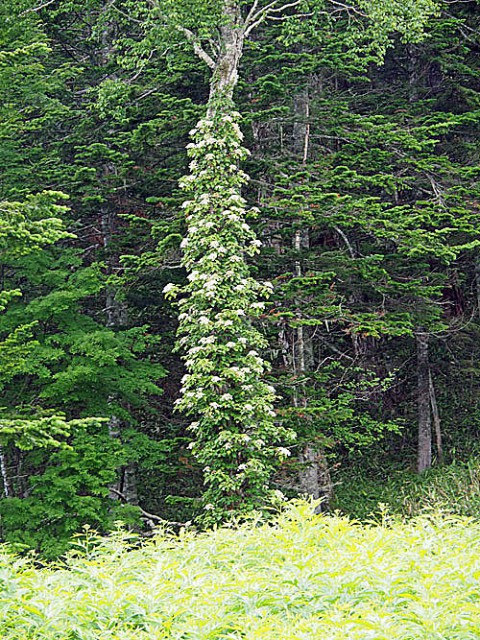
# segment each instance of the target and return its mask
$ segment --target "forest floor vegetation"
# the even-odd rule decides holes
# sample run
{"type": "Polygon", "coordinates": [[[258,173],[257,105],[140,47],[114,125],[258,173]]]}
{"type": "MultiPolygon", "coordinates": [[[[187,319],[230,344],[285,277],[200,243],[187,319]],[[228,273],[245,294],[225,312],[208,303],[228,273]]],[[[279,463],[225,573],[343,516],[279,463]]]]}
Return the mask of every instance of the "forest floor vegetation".
{"type": "Polygon", "coordinates": [[[311,503],[293,501],[272,525],[253,520],[245,525],[219,528],[202,534],[186,530],[177,535],[161,532],[140,546],[137,539],[121,529],[105,539],[87,530],[78,540],[78,549],[57,565],[40,566],[34,559],[17,557],[3,546],[0,557],[0,627],[2,640],[67,640],[254,639],[405,640],[476,639],[480,637],[480,523],[473,518],[428,514],[405,521],[384,514],[382,521],[360,523],[339,515],[314,515],[311,503]]]}

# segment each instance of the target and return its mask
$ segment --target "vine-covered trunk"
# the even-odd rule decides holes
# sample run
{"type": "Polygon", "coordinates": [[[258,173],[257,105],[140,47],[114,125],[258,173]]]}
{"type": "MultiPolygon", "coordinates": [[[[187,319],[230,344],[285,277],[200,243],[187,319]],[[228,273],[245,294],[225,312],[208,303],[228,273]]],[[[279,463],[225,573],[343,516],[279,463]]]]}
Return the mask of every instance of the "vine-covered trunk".
{"type": "Polygon", "coordinates": [[[245,34],[240,11],[240,3],[226,0],[223,6],[223,19],[219,28],[218,57],[213,69],[206,119],[200,121],[192,132],[192,142],[188,146],[191,173],[180,181],[188,199],[183,203],[188,234],[183,241],[183,263],[188,275],[188,284],[183,287],[168,284],[164,291],[172,296],[181,291],[178,342],[185,354],[184,360],[187,372],[182,381],[182,396],[177,405],[195,420],[189,427],[194,437],[191,448],[204,473],[205,485],[203,522],[215,522],[270,504],[275,495],[270,489],[270,479],[280,458],[289,455],[289,450],[278,445],[288,440],[289,432],[275,424],[273,405],[276,391],[263,380],[268,367],[259,352],[267,343],[252,321],[265,308],[260,299],[270,292],[271,285],[258,283],[250,275],[246,259],[258,253],[261,244],[246,221],[248,211],[241,191],[248,178],[238,165],[249,154],[242,146],[242,134],[238,124],[240,116],[234,109],[233,97],[245,34]]]}

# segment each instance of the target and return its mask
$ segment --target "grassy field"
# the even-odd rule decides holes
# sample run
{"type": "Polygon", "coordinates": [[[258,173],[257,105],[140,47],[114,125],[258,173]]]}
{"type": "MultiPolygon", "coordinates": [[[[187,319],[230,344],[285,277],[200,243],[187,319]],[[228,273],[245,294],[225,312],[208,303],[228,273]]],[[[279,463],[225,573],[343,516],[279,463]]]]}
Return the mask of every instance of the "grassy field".
{"type": "Polygon", "coordinates": [[[260,638],[267,640],[296,639],[353,640],[362,639],[389,640],[455,640],[480,639],[480,523],[468,519],[427,516],[410,522],[361,525],[340,517],[313,516],[310,505],[295,502],[274,526],[252,524],[237,528],[224,528],[205,534],[184,533],[180,538],[161,534],[141,548],[131,548],[123,533],[99,541],[95,536],[84,542],[85,551],[58,567],[36,568],[32,561],[17,558],[3,549],[0,562],[0,639],[5,640],[123,640],[260,638]]]}

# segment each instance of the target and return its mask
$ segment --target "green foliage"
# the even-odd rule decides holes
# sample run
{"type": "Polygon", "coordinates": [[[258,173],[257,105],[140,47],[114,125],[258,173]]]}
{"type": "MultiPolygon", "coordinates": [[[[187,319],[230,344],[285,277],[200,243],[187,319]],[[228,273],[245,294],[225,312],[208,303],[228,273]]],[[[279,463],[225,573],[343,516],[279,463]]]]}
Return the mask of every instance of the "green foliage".
{"type": "MultiPolygon", "coordinates": [[[[43,469],[43,473],[30,476],[27,497],[11,497],[0,502],[0,527],[2,538],[18,549],[33,549],[38,551],[46,558],[56,558],[70,547],[70,538],[85,525],[90,525],[104,532],[110,529],[117,518],[129,524],[138,524],[138,510],[133,507],[125,507],[117,501],[108,498],[108,486],[115,481],[117,469],[126,462],[125,450],[120,442],[111,439],[105,421],[83,420],[67,422],[67,427],[75,433],[68,441],[70,445],[53,451],[52,447],[33,451],[24,457],[23,464],[25,470],[35,467],[43,469]]],[[[42,442],[44,447],[50,443],[42,442]]]]}
{"type": "Polygon", "coordinates": [[[138,548],[138,539],[120,530],[103,540],[88,528],[77,541],[77,549],[62,566],[37,568],[31,560],[19,560],[5,547],[1,554],[3,637],[7,640],[61,640],[77,638],[84,640],[212,638],[331,638],[337,640],[392,640],[446,638],[473,639],[478,634],[479,616],[475,602],[478,592],[477,570],[480,541],[479,524],[469,518],[429,516],[402,525],[385,515],[382,523],[361,525],[339,516],[314,516],[311,504],[293,502],[272,526],[255,522],[240,527],[222,528],[201,536],[184,531],[179,537],[159,532],[152,541],[138,548]]]}
{"type": "Polygon", "coordinates": [[[289,454],[281,445],[291,439],[291,434],[275,424],[273,406],[276,390],[262,381],[267,366],[258,352],[267,344],[252,322],[266,305],[258,299],[270,293],[270,284],[259,283],[250,277],[245,257],[257,255],[260,244],[246,221],[246,203],[239,190],[248,178],[238,165],[248,154],[241,146],[242,135],[237,121],[239,117],[230,104],[221,104],[211,120],[201,120],[192,132],[194,142],[188,146],[191,174],[181,181],[190,199],[184,203],[188,233],[182,244],[184,252],[183,263],[188,273],[188,284],[182,288],[170,283],[163,291],[170,296],[180,292],[185,296],[179,300],[179,345],[186,351],[185,364],[188,372],[183,380],[182,399],[176,403],[186,414],[199,419],[189,426],[194,435],[193,453],[203,467],[207,489],[204,495],[205,508],[210,512],[205,517],[214,521],[259,507],[269,501],[269,480],[277,460],[289,454]]]}
{"type": "Polygon", "coordinates": [[[386,507],[389,513],[406,518],[434,512],[480,519],[480,472],[477,458],[472,458],[466,462],[457,461],[431,469],[421,476],[399,465],[390,464],[380,468],[379,463],[361,466],[354,464],[348,470],[340,469],[336,475],[337,488],[335,502],[335,508],[354,517],[363,520],[378,516],[382,505],[386,507]]]}

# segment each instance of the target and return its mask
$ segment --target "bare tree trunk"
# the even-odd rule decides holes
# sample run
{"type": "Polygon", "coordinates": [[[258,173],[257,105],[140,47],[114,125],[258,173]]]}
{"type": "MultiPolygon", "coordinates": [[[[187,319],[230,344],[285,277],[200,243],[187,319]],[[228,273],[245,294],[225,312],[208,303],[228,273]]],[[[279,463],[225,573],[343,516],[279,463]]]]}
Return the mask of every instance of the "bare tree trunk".
{"type": "Polygon", "coordinates": [[[210,84],[210,92],[207,113],[207,117],[212,117],[218,109],[218,99],[229,101],[233,100],[233,93],[238,81],[240,60],[242,56],[245,36],[245,27],[242,19],[239,0],[225,0],[223,9],[224,23],[220,27],[220,52],[214,68],[210,84]]]}
{"type": "Polygon", "coordinates": [[[438,460],[439,463],[441,463],[443,459],[443,451],[442,440],[441,425],[440,416],[437,403],[435,389],[432,377],[431,371],[429,371],[429,380],[430,402],[431,406],[433,423],[435,431],[436,448],[438,460]]]}
{"type": "Polygon", "coordinates": [[[480,315],[480,258],[476,260],[475,265],[475,285],[476,289],[477,305],[477,310],[479,317],[480,315]]]}
{"type": "MultiPolygon", "coordinates": [[[[138,504],[138,499],[136,485],[136,474],[134,464],[130,463],[118,471],[116,481],[109,486],[109,497],[114,500],[119,500],[119,492],[125,496],[130,504],[138,504]]],[[[119,300],[115,287],[108,286],[106,290],[105,301],[106,326],[115,330],[125,326],[127,322],[127,308],[124,302],[119,300]]],[[[111,273],[115,267],[116,257],[111,251],[111,245],[115,232],[116,214],[108,211],[103,211],[101,220],[104,245],[107,256],[107,268],[111,273]]],[[[115,440],[121,440],[123,425],[120,418],[113,412],[108,421],[108,428],[110,437],[115,440]]],[[[108,398],[108,402],[113,404],[114,396],[108,398]]]]}
{"type": "MultiPolygon", "coordinates": [[[[327,460],[323,452],[315,442],[307,442],[298,456],[300,465],[299,474],[299,489],[301,493],[309,495],[315,499],[324,498],[324,505],[327,506],[333,495],[333,484],[331,480],[327,460]]],[[[293,151],[302,158],[302,165],[305,166],[308,158],[310,138],[309,117],[309,100],[308,89],[303,90],[294,97],[294,107],[295,121],[293,131],[293,151]]],[[[295,373],[303,378],[307,371],[312,369],[314,364],[313,347],[311,335],[309,328],[299,325],[295,330],[295,337],[293,341],[293,361],[295,373]]],[[[310,241],[308,228],[296,230],[294,238],[294,248],[297,254],[294,268],[296,277],[302,277],[302,268],[300,257],[301,249],[308,249],[310,241]]],[[[296,406],[306,408],[308,403],[306,391],[303,384],[295,394],[294,399],[296,406]]],[[[301,302],[297,301],[297,314],[301,317],[301,302]]]]}
{"type": "Polygon", "coordinates": [[[419,328],[415,333],[417,352],[417,394],[418,416],[418,436],[417,469],[418,473],[421,473],[432,466],[432,429],[430,409],[431,398],[430,394],[429,357],[428,348],[429,342],[429,338],[428,334],[419,328]]]}
{"type": "Polygon", "coordinates": [[[0,446],[0,468],[3,485],[3,491],[4,497],[11,497],[12,493],[6,460],[5,452],[2,446],[0,446]]]}
{"type": "Polygon", "coordinates": [[[293,128],[293,146],[295,154],[302,157],[302,165],[305,166],[308,157],[310,142],[310,125],[308,120],[310,113],[310,108],[308,90],[306,87],[305,90],[299,93],[294,96],[294,106],[295,120],[293,128]]]}

